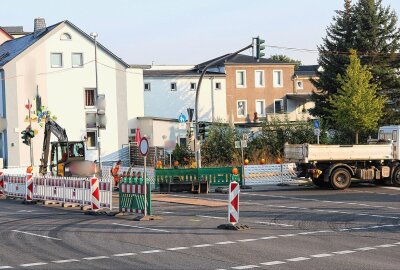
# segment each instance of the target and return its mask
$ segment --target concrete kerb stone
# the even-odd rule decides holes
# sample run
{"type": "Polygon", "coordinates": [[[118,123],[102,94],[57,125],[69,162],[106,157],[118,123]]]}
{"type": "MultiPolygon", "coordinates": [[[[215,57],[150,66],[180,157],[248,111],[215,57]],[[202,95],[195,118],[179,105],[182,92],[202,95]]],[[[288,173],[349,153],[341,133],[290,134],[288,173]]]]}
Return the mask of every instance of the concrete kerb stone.
{"type": "Polygon", "coordinates": [[[115,217],[127,220],[136,221],[145,221],[158,220],[162,220],[163,218],[159,216],[151,215],[144,216],[142,215],[132,215],[128,213],[120,212],[119,213],[115,215],[115,217]]]}

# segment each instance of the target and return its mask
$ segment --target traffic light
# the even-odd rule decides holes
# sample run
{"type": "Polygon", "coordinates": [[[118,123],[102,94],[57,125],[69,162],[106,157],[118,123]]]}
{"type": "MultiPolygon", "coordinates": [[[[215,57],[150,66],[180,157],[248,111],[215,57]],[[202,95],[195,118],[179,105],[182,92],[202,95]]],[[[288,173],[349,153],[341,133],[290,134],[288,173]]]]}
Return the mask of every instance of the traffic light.
{"type": "Polygon", "coordinates": [[[23,143],[29,146],[30,146],[31,142],[31,139],[34,138],[35,135],[33,130],[32,130],[30,126],[29,125],[26,129],[21,132],[22,136],[20,137],[23,139],[23,143]]]}
{"type": "Polygon", "coordinates": [[[199,137],[201,140],[205,140],[208,136],[209,132],[209,128],[210,128],[209,124],[205,122],[199,122],[199,129],[198,133],[199,137]]]}
{"type": "Polygon", "coordinates": [[[265,40],[261,39],[260,37],[256,37],[255,39],[255,43],[256,59],[258,60],[264,56],[265,56],[264,49],[265,51],[265,45],[261,45],[265,43],[265,40]]]}

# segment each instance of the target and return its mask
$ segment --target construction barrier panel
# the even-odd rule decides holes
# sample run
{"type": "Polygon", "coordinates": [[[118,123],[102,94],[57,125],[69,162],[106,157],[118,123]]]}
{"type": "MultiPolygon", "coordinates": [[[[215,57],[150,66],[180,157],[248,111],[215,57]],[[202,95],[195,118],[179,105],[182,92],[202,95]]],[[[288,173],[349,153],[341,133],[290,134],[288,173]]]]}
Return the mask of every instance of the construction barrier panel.
{"type": "Polygon", "coordinates": [[[4,195],[4,176],[3,172],[0,172],[0,196],[4,195]]]}
{"type": "Polygon", "coordinates": [[[27,173],[26,178],[26,195],[25,200],[28,201],[33,201],[33,175],[31,173],[27,173]]]}
{"type": "Polygon", "coordinates": [[[127,175],[120,183],[119,188],[119,211],[125,213],[134,213],[145,214],[145,208],[146,206],[146,215],[152,215],[151,198],[151,193],[150,184],[147,184],[147,192],[146,197],[147,203],[145,203],[145,188],[143,178],[132,177],[127,175]]]}
{"type": "Polygon", "coordinates": [[[229,223],[234,225],[239,222],[239,199],[240,187],[238,183],[234,181],[229,184],[229,190],[228,219],[229,223]]]}
{"type": "MultiPolygon", "coordinates": [[[[4,175],[4,191],[6,196],[13,197],[28,198],[29,195],[32,200],[38,200],[58,202],[59,204],[72,203],[77,204],[82,206],[87,205],[92,205],[92,200],[93,202],[91,179],[85,178],[67,177],[63,177],[22,175],[4,175]]],[[[112,209],[112,197],[111,182],[103,179],[101,181],[97,179],[97,193],[98,193],[96,205],[98,208],[107,208],[112,209]]]]}
{"type": "Polygon", "coordinates": [[[296,176],[296,167],[294,163],[287,163],[285,164],[277,164],[255,165],[245,165],[244,167],[245,185],[260,185],[277,184],[281,184],[296,183],[298,180],[292,178],[296,176]]]}
{"type": "MultiPolygon", "coordinates": [[[[182,169],[155,169],[155,185],[159,187],[160,184],[167,183],[191,182],[200,181],[207,181],[209,186],[228,186],[231,181],[231,174],[233,167],[217,167],[213,168],[204,168],[182,169]]],[[[238,170],[239,172],[239,184],[242,185],[242,170],[239,166],[238,170]]]]}

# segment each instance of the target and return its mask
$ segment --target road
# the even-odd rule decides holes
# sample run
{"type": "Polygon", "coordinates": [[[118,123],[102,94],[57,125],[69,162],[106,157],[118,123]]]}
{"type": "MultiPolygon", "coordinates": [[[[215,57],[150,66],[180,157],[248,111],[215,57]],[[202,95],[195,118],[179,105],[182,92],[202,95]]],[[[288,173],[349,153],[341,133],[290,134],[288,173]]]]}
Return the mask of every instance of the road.
{"type": "MultiPolygon", "coordinates": [[[[89,216],[76,209],[37,205],[25,205],[13,200],[0,200],[0,269],[188,269],[364,269],[400,269],[400,189],[359,185],[343,191],[321,190],[311,187],[268,187],[242,191],[240,201],[240,223],[248,225],[251,229],[240,231],[219,230],[217,226],[226,222],[226,207],[209,207],[159,202],[152,203],[156,215],[163,216],[162,220],[140,222],[105,216],[89,216]]],[[[175,194],[174,197],[198,197],[219,201],[227,201],[227,194],[211,193],[207,195],[175,194]]]]}

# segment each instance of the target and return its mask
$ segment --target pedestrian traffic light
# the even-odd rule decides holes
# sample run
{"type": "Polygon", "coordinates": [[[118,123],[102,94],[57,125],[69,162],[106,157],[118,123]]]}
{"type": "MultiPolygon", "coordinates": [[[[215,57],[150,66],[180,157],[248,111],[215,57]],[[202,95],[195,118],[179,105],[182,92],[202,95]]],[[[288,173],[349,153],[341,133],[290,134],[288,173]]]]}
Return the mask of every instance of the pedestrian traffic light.
{"type": "Polygon", "coordinates": [[[264,56],[265,56],[264,49],[265,51],[265,45],[261,45],[265,43],[265,40],[261,39],[260,37],[256,37],[255,39],[255,43],[256,59],[258,60],[264,56]]]}

